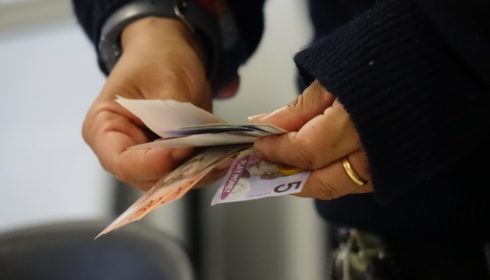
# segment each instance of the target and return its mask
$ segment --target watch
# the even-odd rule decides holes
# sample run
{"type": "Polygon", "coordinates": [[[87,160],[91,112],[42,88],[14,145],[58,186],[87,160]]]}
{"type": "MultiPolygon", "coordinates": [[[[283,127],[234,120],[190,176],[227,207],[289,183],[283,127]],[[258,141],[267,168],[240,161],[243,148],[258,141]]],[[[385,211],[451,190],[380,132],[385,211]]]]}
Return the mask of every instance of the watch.
{"type": "Polygon", "coordinates": [[[121,33],[126,26],[139,19],[150,16],[172,18],[180,20],[192,31],[205,54],[205,65],[208,78],[213,78],[218,64],[221,47],[220,38],[220,28],[217,20],[213,18],[211,14],[195,1],[169,0],[147,0],[145,1],[134,1],[123,6],[114,12],[105,22],[102,27],[100,35],[100,39],[97,46],[99,65],[106,74],[110,73],[116,64],[122,53],[120,38],[121,33]]]}

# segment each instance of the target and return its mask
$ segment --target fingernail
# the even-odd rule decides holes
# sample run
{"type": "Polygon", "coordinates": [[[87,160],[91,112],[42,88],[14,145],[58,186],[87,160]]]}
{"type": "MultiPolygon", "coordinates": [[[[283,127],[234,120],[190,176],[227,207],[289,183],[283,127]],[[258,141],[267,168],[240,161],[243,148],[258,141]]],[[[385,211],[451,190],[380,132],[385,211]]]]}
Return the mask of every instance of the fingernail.
{"type": "Polygon", "coordinates": [[[259,114],[258,114],[250,116],[247,117],[248,121],[253,122],[255,122],[270,114],[271,113],[261,113],[259,114]]]}

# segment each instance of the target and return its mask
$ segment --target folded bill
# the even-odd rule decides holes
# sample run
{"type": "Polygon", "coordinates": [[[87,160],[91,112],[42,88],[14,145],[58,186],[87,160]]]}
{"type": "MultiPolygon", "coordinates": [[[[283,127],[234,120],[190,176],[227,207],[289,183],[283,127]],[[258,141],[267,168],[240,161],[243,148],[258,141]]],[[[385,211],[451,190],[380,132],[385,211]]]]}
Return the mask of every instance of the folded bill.
{"type": "Polygon", "coordinates": [[[198,153],[161,179],[149,190],[134,203],[101,232],[96,238],[130,223],[141,219],[153,210],[164,204],[180,198],[191,189],[202,179],[224,160],[234,156],[246,147],[244,146],[221,146],[206,149],[198,153]]]}
{"type": "Polygon", "coordinates": [[[262,158],[252,147],[239,153],[233,162],[221,185],[212,200],[211,205],[223,203],[234,202],[258,199],[267,197],[278,196],[297,193],[301,191],[309,175],[309,172],[292,167],[268,161],[262,158]]]}
{"type": "Polygon", "coordinates": [[[162,137],[161,132],[178,129],[178,128],[203,124],[220,123],[225,123],[224,120],[190,103],[180,102],[173,100],[156,100],[134,99],[129,99],[118,96],[115,101],[142,120],[143,123],[152,131],[162,137]]]}
{"type": "Polygon", "coordinates": [[[254,142],[258,137],[256,136],[239,135],[224,133],[217,134],[201,134],[191,135],[175,138],[159,139],[154,141],[133,146],[128,149],[138,149],[162,148],[166,147],[180,148],[189,147],[196,147],[215,146],[237,144],[249,144],[254,142]]]}
{"type": "Polygon", "coordinates": [[[259,136],[263,136],[273,134],[281,134],[287,132],[282,129],[272,125],[268,124],[218,124],[207,124],[187,127],[183,127],[175,130],[164,131],[160,133],[164,135],[163,138],[181,137],[191,135],[201,134],[232,133],[240,135],[259,136]]]}
{"type": "Polygon", "coordinates": [[[215,169],[231,166],[222,183],[212,201],[212,205],[223,203],[242,201],[296,193],[301,191],[309,175],[309,172],[264,160],[250,147],[257,138],[269,135],[277,135],[287,132],[282,129],[269,124],[254,124],[250,123],[230,124],[218,117],[189,103],[184,103],[171,100],[147,100],[129,99],[118,97],[116,101],[135,115],[151,130],[162,138],[151,142],[133,146],[128,149],[146,149],[166,147],[198,147],[195,155],[158,181],[158,182],[102,231],[96,238],[142,218],[155,209],[165,204],[179,199],[194,187],[215,169]]]}

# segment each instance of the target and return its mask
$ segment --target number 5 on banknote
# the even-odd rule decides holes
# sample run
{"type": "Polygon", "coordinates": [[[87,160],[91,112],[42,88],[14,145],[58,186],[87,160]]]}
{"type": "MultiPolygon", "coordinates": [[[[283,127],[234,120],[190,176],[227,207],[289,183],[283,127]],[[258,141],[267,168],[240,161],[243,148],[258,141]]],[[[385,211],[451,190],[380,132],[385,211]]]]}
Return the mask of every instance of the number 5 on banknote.
{"type": "Polygon", "coordinates": [[[214,205],[222,203],[243,201],[283,195],[297,193],[301,191],[309,175],[309,171],[304,171],[293,167],[271,162],[264,159],[252,148],[241,152],[235,159],[232,164],[220,187],[214,197],[211,204],[214,205]]]}
{"type": "Polygon", "coordinates": [[[300,181],[294,181],[296,182],[292,182],[285,184],[281,184],[277,186],[274,188],[274,192],[283,194],[290,191],[291,189],[296,190],[298,190],[302,184],[304,182],[300,181]]]}

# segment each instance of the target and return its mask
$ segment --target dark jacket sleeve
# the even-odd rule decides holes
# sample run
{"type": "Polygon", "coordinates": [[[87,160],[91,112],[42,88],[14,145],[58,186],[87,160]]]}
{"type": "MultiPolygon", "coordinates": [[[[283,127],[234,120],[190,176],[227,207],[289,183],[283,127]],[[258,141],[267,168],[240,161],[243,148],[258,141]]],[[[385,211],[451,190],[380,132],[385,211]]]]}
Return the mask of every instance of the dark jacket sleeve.
{"type": "Polygon", "coordinates": [[[100,36],[101,29],[106,19],[116,10],[122,6],[133,1],[134,0],[107,0],[103,1],[93,0],[72,0],[74,12],[77,19],[79,23],[88,37],[93,43],[96,46],[99,40],[100,36]]]}
{"type": "MultiPolygon", "coordinates": [[[[449,182],[463,182],[465,177],[485,182],[487,174],[481,174],[471,167],[471,160],[488,155],[490,119],[489,38],[488,27],[490,10],[484,0],[465,1],[392,0],[380,2],[367,11],[299,53],[294,59],[307,83],[316,78],[333,94],[339,99],[349,113],[358,131],[370,162],[376,198],[385,204],[409,192],[435,186],[442,187],[449,182]]],[[[451,188],[459,187],[445,185],[451,188]]]]}
{"type": "MultiPolygon", "coordinates": [[[[216,88],[220,88],[233,81],[237,76],[238,69],[252,54],[256,49],[262,36],[263,26],[263,8],[264,0],[242,1],[233,1],[203,0],[193,0],[199,3],[212,14],[221,27],[218,35],[221,39],[221,47],[218,51],[220,55],[219,63],[216,77],[213,82],[216,88]],[[215,4],[221,1],[221,4],[215,4]]],[[[109,16],[119,8],[127,4],[138,1],[136,0],[109,0],[105,1],[89,0],[72,0],[75,14],[79,23],[93,44],[97,47],[102,27],[109,16]]],[[[206,47],[215,47],[208,44],[206,47]]]]}

